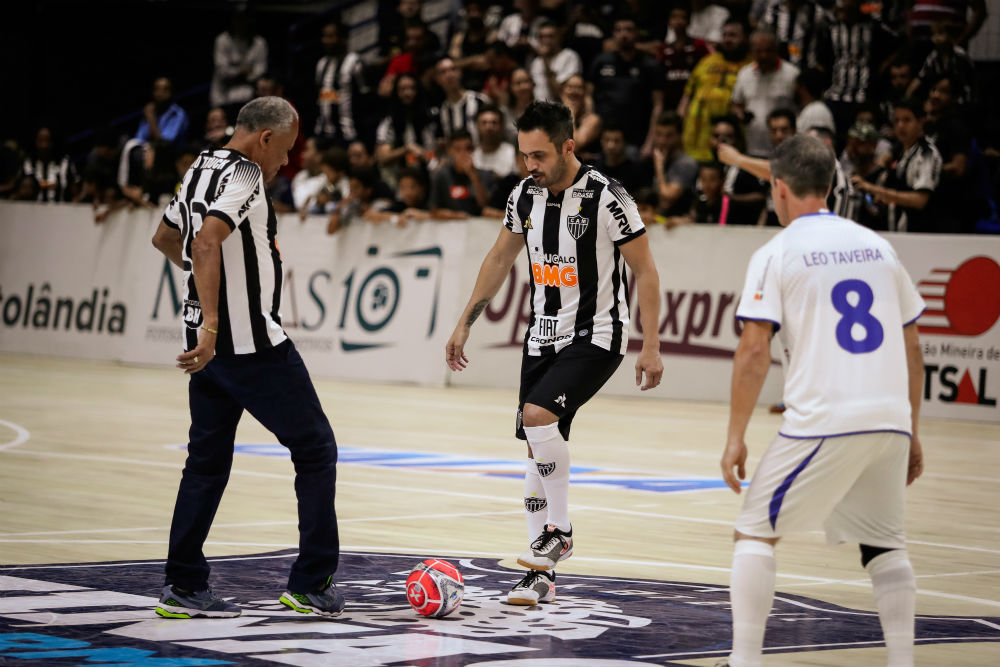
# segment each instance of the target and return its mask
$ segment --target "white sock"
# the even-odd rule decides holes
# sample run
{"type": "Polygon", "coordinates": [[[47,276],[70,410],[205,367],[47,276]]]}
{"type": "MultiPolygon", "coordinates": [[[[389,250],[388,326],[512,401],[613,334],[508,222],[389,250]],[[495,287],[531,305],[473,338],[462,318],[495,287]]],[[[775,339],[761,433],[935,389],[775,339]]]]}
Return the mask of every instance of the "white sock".
{"type": "Polygon", "coordinates": [[[766,623],[772,604],[775,586],[776,566],[773,545],[758,540],[742,539],[735,543],[731,573],[730,594],[733,619],[733,648],[729,660],[730,667],[749,667],[761,664],[763,641],[766,623]]]}
{"type": "Polygon", "coordinates": [[[568,502],[570,467],[569,448],[558,429],[558,422],[543,426],[523,427],[536,462],[548,505],[547,523],[551,524],[564,531],[569,531],[571,527],[568,514],[568,502]]]}
{"type": "Polygon", "coordinates": [[[914,626],[916,585],[914,573],[906,549],[895,549],[876,556],[867,564],[866,568],[871,578],[875,600],[888,652],[888,666],[893,667],[909,667],[913,665],[914,626]]]}
{"type": "Polygon", "coordinates": [[[543,532],[547,519],[547,504],[546,495],[534,459],[529,459],[526,463],[525,474],[524,497],[526,520],[529,537],[529,543],[537,538],[543,532]]]}

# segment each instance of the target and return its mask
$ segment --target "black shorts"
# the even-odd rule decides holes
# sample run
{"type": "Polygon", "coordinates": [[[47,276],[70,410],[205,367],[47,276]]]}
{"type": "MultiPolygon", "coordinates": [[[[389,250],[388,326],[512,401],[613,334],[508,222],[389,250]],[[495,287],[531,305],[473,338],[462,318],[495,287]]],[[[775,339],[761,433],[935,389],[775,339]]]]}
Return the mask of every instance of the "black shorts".
{"type": "Polygon", "coordinates": [[[556,354],[537,356],[523,355],[522,360],[519,400],[515,433],[517,438],[526,440],[522,422],[523,407],[527,402],[546,409],[559,417],[559,429],[563,437],[568,440],[571,423],[578,409],[596,394],[614,373],[622,361],[623,356],[589,343],[570,344],[556,354]]]}

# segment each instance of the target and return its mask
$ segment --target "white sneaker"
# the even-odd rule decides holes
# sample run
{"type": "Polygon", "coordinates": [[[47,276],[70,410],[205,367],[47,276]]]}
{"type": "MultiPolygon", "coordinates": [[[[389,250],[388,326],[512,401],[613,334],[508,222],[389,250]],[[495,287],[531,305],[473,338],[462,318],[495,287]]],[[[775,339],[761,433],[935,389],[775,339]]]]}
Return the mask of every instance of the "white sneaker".
{"type": "Polygon", "coordinates": [[[518,565],[534,570],[552,570],[557,563],[570,557],[573,552],[572,528],[565,532],[550,524],[545,526],[542,533],[518,559],[518,565]]]}
{"type": "Polygon", "coordinates": [[[555,598],[555,574],[551,571],[531,570],[510,590],[507,596],[507,604],[527,606],[543,603],[552,602],[555,598]]]}

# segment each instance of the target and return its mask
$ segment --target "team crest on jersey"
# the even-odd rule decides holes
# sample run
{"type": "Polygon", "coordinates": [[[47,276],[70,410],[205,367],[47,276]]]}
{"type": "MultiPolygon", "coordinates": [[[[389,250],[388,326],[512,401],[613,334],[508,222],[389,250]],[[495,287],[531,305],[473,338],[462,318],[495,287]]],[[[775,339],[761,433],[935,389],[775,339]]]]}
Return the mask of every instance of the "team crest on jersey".
{"type": "Polygon", "coordinates": [[[574,239],[579,240],[586,231],[589,225],[589,219],[580,215],[567,217],[567,228],[570,234],[574,239]]]}

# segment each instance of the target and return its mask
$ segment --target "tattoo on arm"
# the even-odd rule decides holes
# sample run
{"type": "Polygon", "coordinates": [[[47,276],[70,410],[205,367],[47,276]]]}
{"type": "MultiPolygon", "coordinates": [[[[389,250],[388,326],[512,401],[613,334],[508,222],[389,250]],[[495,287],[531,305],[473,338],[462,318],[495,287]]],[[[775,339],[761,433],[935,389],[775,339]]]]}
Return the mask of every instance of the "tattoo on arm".
{"type": "Polygon", "coordinates": [[[484,299],[476,303],[472,308],[466,321],[466,326],[471,327],[476,320],[488,304],[490,300],[484,299]]]}

